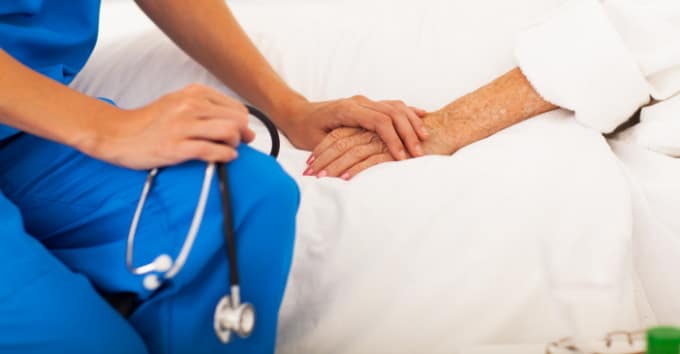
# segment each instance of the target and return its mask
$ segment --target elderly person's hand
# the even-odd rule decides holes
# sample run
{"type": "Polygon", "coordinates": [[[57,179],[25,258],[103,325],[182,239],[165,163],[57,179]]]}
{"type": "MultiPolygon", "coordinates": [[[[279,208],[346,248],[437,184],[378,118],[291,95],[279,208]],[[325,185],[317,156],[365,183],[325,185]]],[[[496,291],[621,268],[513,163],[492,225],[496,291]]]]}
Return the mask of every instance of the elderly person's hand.
{"type": "MultiPolygon", "coordinates": [[[[309,161],[309,166],[304,175],[315,175],[319,177],[341,177],[348,180],[368,168],[378,164],[395,160],[384,143],[377,134],[363,129],[351,128],[339,128],[334,130],[315,148],[309,161]]],[[[427,114],[423,120],[424,125],[429,132],[429,138],[421,144],[426,155],[450,155],[458,149],[454,134],[447,130],[447,125],[446,121],[452,119],[447,112],[439,111],[434,113],[427,114]]]]}
{"type": "Polygon", "coordinates": [[[291,115],[291,119],[281,122],[281,127],[285,134],[296,147],[311,150],[321,142],[331,132],[340,127],[358,128],[375,133],[383,141],[386,148],[392,156],[399,160],[405,159],[411,156],[422,156],[424,152],[421,142],[427,138],[428,134],[421,119],[425,112],[419,109],[411,107],[400,101],[373,101],[363,96],[355,96],[351,98],[324,102],[313,103],[305,102],[291,115]]]}

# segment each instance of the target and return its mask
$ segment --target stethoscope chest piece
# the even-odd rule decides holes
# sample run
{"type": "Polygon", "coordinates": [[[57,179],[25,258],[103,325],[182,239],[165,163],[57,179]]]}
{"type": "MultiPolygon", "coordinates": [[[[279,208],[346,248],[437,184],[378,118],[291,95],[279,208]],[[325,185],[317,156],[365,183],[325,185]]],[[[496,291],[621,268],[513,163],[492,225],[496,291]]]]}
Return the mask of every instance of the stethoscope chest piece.
{"type": "Polygon", "coordinates": [[[255,311],[253,306],[247,303],[239,304],[237,298],[233,303],[229,296],[222,297],[215,310],[214,321],[214,329],[217,336],[220,341],[225,344],[229,342],[231,338],[231,333],[233,332],[242,338],[246,338],[250,336],[255,326],[255,311]]]}

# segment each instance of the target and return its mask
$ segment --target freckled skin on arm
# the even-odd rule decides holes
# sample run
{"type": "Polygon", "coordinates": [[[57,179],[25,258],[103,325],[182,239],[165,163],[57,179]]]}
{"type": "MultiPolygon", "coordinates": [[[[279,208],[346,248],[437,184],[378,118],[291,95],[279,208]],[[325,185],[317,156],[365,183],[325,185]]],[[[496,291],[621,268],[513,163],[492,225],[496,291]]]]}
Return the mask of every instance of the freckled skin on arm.
{"type": "Polygon", "coordinates": [[[538,94],[518,67],[486,85],[471,93],[466,95],[424,118],[426,124],[432,133],[433,137],[430,141],[425,143],[427,152],[433,154],[451,154],[463,147],[490,136],[506,128],[535,116],[559,108],[546,101],[538,94]]]}

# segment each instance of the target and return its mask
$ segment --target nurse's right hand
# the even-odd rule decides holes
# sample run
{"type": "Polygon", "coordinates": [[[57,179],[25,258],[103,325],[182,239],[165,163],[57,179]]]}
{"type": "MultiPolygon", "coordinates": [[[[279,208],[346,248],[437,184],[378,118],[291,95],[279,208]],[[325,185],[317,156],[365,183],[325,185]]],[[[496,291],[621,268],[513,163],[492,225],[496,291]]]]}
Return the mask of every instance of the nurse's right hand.
{"type": "Polygon", "coordinates": [[[122,166],[134,169],[147,169],[177,164],[190,160],[202,160],[208,162],[228,162],[237,158],[237,148],[241,142],[250,143],[256,135],[248,126],[248,111],[243,104],[211,88],[198,85],[190,85],[184,89],[167,95],[144,107],[134,110],[117,110],[118,117],[102,117],[101,126],[92,141],[85,146],[84,152],[97,158],[122,166]]]}

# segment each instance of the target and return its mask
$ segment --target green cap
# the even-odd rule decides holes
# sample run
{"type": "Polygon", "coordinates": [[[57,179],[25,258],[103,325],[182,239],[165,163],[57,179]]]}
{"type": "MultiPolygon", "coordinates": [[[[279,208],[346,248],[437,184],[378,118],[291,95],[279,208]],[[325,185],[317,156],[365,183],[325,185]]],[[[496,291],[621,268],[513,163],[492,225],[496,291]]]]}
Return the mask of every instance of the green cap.
{"type": "Polygon", "coordinates": [[[672,327],[655,327],[657,328],[652,328],[647,331],[647,354],[680,354],[680,329],[672,327]]]}

